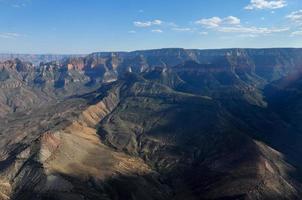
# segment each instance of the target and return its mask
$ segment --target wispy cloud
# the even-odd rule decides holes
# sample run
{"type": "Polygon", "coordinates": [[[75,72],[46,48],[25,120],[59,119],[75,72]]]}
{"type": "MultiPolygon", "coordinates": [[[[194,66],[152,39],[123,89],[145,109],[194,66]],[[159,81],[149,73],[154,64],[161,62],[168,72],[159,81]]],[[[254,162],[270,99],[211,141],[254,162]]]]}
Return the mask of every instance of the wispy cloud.
{"type": "Polygon", "coordinates": [[[135,21],[134,23],[133,21],[134,26],[139,27],[149,27],[153,24],[152,23],[148,21],[148,22],[135,21]]]}
{"type": "Polygon", "coordinates": [[[30,1],[32,0],[0,0],[0,4],[4,4],[4,5],[13,7],[14,8],[21,8],[25,7],[32,2],[30,1]]]}
{"type": "Polygon", "coordinates": [[[291,33],[291,36],[302,36],[302,30],[297,30],[299,31],[295,31],[291,33]]]}
{"type": "Polygon", "coordinates": [[[129,31],[128,32],[128,33],[133,34],[137,33],[135,32],[137,31],[131,30],[129,31]]]}
{"type": "Polygon", "coordinates": [[[224,24],[225,23],[231,25],[236,25],[240,24],[241,20],[238,18],[233,16],[229,16],[227,17],[222,20],[224,24]]]}
{"type": "Polygon", "coordinates": [[[155,20],[151,21],[137,21],[133,22],[134,26],[142,28],[153,26],[158,25],[160,25],[164,22],[158,19],[155,20]]]}
{"type": "Polygon", "coordinates": [[[285,0],[251,0],[250,4],[245,7],[246,10],[254,10],[271,9],[279,9],[284,7],[288,5],[287,4],[285,0]]]}
{"type": "Polygon", "coordinates": [[[218,27],[222,25],[239,25],[240,23],[240,19],[236,17],[232,16],[227,16],[229,17],[221,18],[216,16],[214,17],[208,18],[204,18],[196,21],[195,24],[201,25],[207,28],[213,28],[218,27]]]}
{"type": "Polygon", "coordinates": [[[302,10],[297,10],[299,11],[295,11],[286,16],[286,18],[287,18],[294,22],[298,23],[302,23],[302,10]]]}
{"type": "Polygon", "coordinates": [[[7,33],[1,33],[0,31],[0,38],[9,39],[15,39],[21,36],[20,34],[16,33],[11,33],[5,32],[7,33]]]}
{"type": "Polygon", "coordinates": [[[189,32],[194,31],[190,28],[184,27],[185,28],[176,27],[171,29],[174,31],[181,32],[189,32]]]}
{"type": "Polygon", "coordinates": [[[269,27],[260,27],[243,25],[241,24],[241,20],[238,18],[233,16],[229,16],[224,18],[221,18],[216,16],[211,18],[201,19],[195,22],[196,24],[201,25],[205,28],[210,29],[214,31],[226,33],[236,33],[240,34],[247,35],[254,37],[258,35],[265,35],[274,33],[278,33],[282,32],[289,31],[288,27],[283,28],[269,27]]]}
{"type": "Polygon", "coordinates": [[[162,33],[164,32],[160,29],[154,29],[152,30],[151,31],[151,32],[156,33],[162,33]]]}
{"type": "Polygon", "coordinates": [[[175,22],[166,22],[165,25],[171,27],[177,27],[175,28],[179,27],[175,22]]]}
{"type": "Polygon", "coordinates": [[[202,31],[204,32],[199,32],[200,35],[204,35],[204,36],[209,34],[207,33],[209,32],[202,31]]]}
{"type": "Polygon", "coordinates": [[[257,34],[265,34],[278,33],[282,32],[289,31],[289,28],[276,28],[258,27],[249,27],[240,26],[236,27],[220,27],[216,30],[220,32],[231,33],[240,33],[257,34]]]}
{"type": "Polygon", "coordinates": [[[12,4],[11,6],[15,8],[19,8],[26,7],[26,4],[25,3],[22,3],[18,4],[12,4]]]}
{"type": "Polygon", "coordinates": [[[255,38],[260,36],[256,34],[241,34],[239,35],[238,36],[238,37],[245,38],[255,38]]]}
{"type": "Polygon", "coordinates": [[[208,28],[212,28],[220,26],[221,22],[222,24],[222,19],[218,17],[211,17],[213,18],[201,19],[195,22],[197,24],[208,27],[208,28]]]}

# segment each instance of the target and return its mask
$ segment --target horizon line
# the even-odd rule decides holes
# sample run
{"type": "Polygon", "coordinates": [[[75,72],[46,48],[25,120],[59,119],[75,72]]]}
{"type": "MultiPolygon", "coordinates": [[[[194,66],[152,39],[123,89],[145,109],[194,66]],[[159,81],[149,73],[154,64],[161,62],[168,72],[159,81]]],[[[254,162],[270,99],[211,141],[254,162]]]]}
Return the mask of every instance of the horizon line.
{"type": "Polygon", "coordinates": [[[128,53],[146,51],[166,50],[172,49],[187,50],[197,50],[201,51],[214,50],[225,50],[244,49],[256,49],[254,50],[260,49],[258,50],[265,49],[302,49],[302,47],[238,47],[218,48],[191,48],[173,47],[165,47],[161,48],[152,48],[148,49],[128,50],[124,50],[118,51],[120,50],[112,51],[106,51],[108,50],[100,51],[92,51],[89,53],[19,53],[9,52],[11,53],[5,52],[0,52],[0,55],[41,55],[39,56],[47,55],[52,56],[50,55],[57,56],[85,56],[97,53],[128,53]]]}

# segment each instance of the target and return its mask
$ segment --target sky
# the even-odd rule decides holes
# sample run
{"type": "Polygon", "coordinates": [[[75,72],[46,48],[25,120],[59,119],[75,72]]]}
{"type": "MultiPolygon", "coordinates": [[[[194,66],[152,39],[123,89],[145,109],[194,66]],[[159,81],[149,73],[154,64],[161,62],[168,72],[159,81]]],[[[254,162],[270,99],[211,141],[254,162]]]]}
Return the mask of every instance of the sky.
{"type": "Polygon", "coordinates": [[[302,0],[0,0],[0,53],[77,54],[83,54],[101,51],[126,51],[163,48],[212,49],[223,48],[260,48],[283,47],[302,47],[302,0]]]}

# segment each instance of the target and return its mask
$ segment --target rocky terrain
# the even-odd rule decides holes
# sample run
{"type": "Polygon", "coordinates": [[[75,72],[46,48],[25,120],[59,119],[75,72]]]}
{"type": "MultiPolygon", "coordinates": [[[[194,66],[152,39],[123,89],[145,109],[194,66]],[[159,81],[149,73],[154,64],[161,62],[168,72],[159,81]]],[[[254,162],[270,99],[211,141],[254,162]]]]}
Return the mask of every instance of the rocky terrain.
{"type": "Polygon", "coordinates": [[[35,65],[39,65],[41,62],[44,63],[50,62],[53,61],[58,61],[71,57],[77,57],[86,56],[84,55],[64,55],[46,54],[11,54],[9,53],[3,54],[4,53],[0,54],[0,61],[3,62],[9,60],[19,59],[20,60],[24,62],[29,62],[35,65]]]}
{"type": "Polygon", "coordinates": [[[214,200],[231,199],[290,199],[302,199],[302,168],[301,83],[302,49],[234,49],[212,50],[159,49],[155,50],[129,52],[95,53],[85,56],[76,56],[57,57],[50,61],[38,58],[33,63],[20,58],[0,62],[0,199],[90,199],[125,200],[148,199],[152,200],[185,199],[193,200],[202,199],[214,200]]]}

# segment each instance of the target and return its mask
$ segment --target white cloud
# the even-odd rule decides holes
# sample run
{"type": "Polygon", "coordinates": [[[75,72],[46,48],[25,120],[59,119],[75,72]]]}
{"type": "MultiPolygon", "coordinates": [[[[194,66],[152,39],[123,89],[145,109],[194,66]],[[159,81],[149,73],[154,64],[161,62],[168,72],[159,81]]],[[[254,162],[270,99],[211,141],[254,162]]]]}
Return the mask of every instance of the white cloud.
{"type": "Polygon", "coordinates": [[[255,38],[259,36],[260,35],[254,34],[242,34],[238,35],[239,37],[244,38],[255,38]]]}
{"type": "Polygon", "coordinates": [[[232,25],[236,25],[240,24],[241,20],[239,18],[232,16],[228,16],[230,17],[226,17],[224,20],[225,23],[228,24],[232,25]]]}
{"type": "Polygon", "coordinates": [[[209,28],[214,31],[226,33],[236,33],[240,34],[245,37],[255,37],[259,35],[265,35],[274,33],[278,33],[282,32],[289,31],[288,27],[284,28],[266,27],[260,27],[245,25],[247,26],[241,25],[241,20],[238,18],[233,16],[229,16],[224,18],[216,17],[201,19],[195,22],[196,24],[201,25],[206,28],[209,28]]]}
{"type": "Polygon", "coordinates": [[[195,22],[197,24],[205,26],[209,28],[217,27],[222,23],[222,19],[218,17],[213,17],[211,18],[201,19],[195,22]]]}
{"type": "Polygon", "coordinates": [[[148,27],[152,25],[151,22],[147,21],[149,22],[144,22],[137,21],[133,22],[134,26],[139,27],[148,27]]]}
{"type": "Polygon", "coordinates": [[[208,32],[201,32],[198,34],[203,35],[208,35],[208,32]]]}
{"type": "Polygon", "coordinates": [[[222,25],[239,25],[240,23],[240,19],[236,17],[232,16],[227,16],[229,17],[222,18],[215,16],[216,17],[208,18],[201,19],[195,22],[195,23],[203,26],[207,28],[213,28],[218,27],[222,25]]]}
{"type": "Polygon", "coordinates": [[[153,25],[161,25],[163,22],[160,20],[157,19],[151,22],[153,25]]]}
{"type": "Polygon", "coordinates": [[[165,25],[172,27],[176,27],[177,29],[178,25],[176,23],[172,22],[166,22],[165,25]]]}
{"type": "Polygon", "coordinates": [[[160,29],[154,29],[152,30],[150,31],[152,32],[157,33],[161,33],[164,32],[160,29]]]}
{"type": "Polygon", "coordinates": [[[22,4],[12,4],[11,6],[14,8],[19,8],[26,7],[26,4],[24,3],[20,3],[22,4]]]}
{"type": "Polygon", "coordinates": [[[299,11],[295,11],[286,16],[286,18],[287,18],[294,22],[302,22],[302,10],[297,10],[299,11]]]}
{"type": "Polygon", "coordinates": [[[32,0],[0,0],[0,4],[2,4],[6,6],[9,6],[15,8],[21,8],[25,7],[32,2],[30,1],[32,0]]]}
{"type": "Polygon", "coordinates": [[[302,30],[298,31],[295,31],[291,33],[291,36],[302,36],[302,30]]]}
{"type": "Polygon", "coordinates": [[[189,32],[193,30],[190,28],[182,28],[176,27],[171,29],[174,31],[181,32],[189,32]]]}
{"type": "Polygon", "coordinates": [[[286,0],[251,0],[250,4],[245,7],[246,10],[252,10],[259,9],[257,10],[266,9],[277,9],[282,8],[286,6],[287,6],[286,0]]]}
{"type": "Polygon", "coordinates": [[[266,34],[277,33],[284,32],[289,30],[289,28],[276,28],[258,27],[248,27],[239,26],[235,27],[220,27],[216,30],[220,32],[231,33],[240,33],[257,34],[266,34]]]}
{"type": "Polygon", "coordinates": [[[145,27],[149,27],[155,25],[161,25],[163,22],[161,20],[155,19],[157,20],[149,21],[143,21],[145,22],[141,21],[137,21],[133,22],[134,26],[143,28],[145,27]]]}
{"type": "Polygon", "coordinates": [[[9,39],[14,39],[20,37],[21,35],[17,33],[0,33],[0,38],[9,39]]]}

